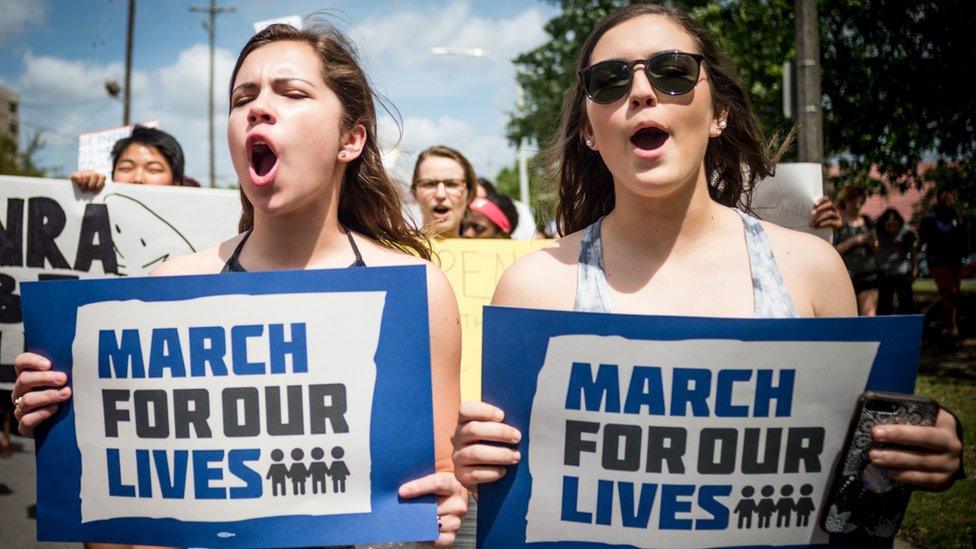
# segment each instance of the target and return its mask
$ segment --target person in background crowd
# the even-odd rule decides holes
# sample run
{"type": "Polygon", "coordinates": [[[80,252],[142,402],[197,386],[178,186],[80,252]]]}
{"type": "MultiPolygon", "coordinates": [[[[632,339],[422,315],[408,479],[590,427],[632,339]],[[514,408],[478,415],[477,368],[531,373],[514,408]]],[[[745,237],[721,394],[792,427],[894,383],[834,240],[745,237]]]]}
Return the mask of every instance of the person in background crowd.
{"type": "Polygon", "coordinates": [[[477,177],[476,198],[483,198],[490,194],[500,194],[495,185],[484,177],[477,177]]]}
{"type": "Polygon", "coordinates": [[[477,180],[473,167],[466,157],[457,150],[441,145],[431,147],[421,152],[418,156],[413,175],[411,189],[422,213],[425,232],[437,238],[459,238],[461,234],[461,227],[468,204],[476,195],[477,180]]]}
{"type": "MultiPolygon", "coordinates": [[[[114,145],[112,151],[112,181],[119,183],[158,185],[184,185],[184,155],[181,146],[173,136],[161,130],[137,125],[133,128],[130,136],[119,140],[114,145]]],[[[106,176],[94,170],[84,170],[71,173],[69,179],[83,191],[98,192],[104,187],[106,176]]]]}
{"type": "Polygon", "coordinates": [[[512,233],[518,225],[518,213],[512,200],[507,196],[496,193],[492,193],[485,196],[476,198],[470,203],[464,219],[462,234],[463,238],[495,238],[510,239],[512,233]]]}
{"type": "Polygon", "coordinates": [[[837,196],[837,204],[841,212],[842,226],[834,231],[834,247],[842,256],[856,294],[858,312],[859,316],[875,316],[877,309],[879,276],[874,257],[877,249],[877,240],[871,220],[860,213],[866,198],[864,189],[855,185],[851,185],[841,190],[837,196]]]}
{"type": "Polygon", "coordinates": [[[897,296],[898,303],[897,314],[915,314],[915,308],[912,285],[917,269],[917,260],[915,252],[916,236],[896,209],[890,208],[882,213],[875,222],[878,244],[878,251],[875,257],[879,275],[879,294],[877,312],[880,316],[894,314],[893,299],[897,296]]]}
{"type": "Polygon", "coordinates": [[[919,239],[919,247],[924,246],[929,270],[937,286],[942,302],[943,331],[950,338],[957,338],[959,334],[957,311],[958,302],[961,291],[961,268],[965,252],[965,237],[955,206],[957,198],[957,190],[947,187],[943,187],[937,190],[935,206],[924,216],[920,224],[919,239]]]}
{"type": "MultiPolygon", "coordinates": [[[[838,253],[819,238],[761,222],[737,208],[744,189],[771,173],[779,155],[768,154],[747,94],[714,34],[681,10],[649,4],[634,4],[608,14],[585,39],[577,64],[580,75],[565,96],[560,127],[548,156],[559,183],[558,221],[562,239],[517,261],[502,276],[491,302],[495,305],[553,310],[712,317],[801,318],[854,316],[857,311],[853,288],[838,253]]],[[[899,482],[929,489],[945,489],[961,475],[961,432],[952,413],[940,410],[935,426],[889,425],[872,432],[874,439],[892,446],[884,451],[872,450],[869,458],[899,482]]],[[[455,473],[466,487],[497,481],[522,457],[516,447],[522,433],[503,423],[505,411],[483,402],[464,402],[454,440],[455,473]]]]}
{"type": "MultiPolygon", "coordinates": [[[[430,256],[429,243],[402,219],[399,191],[384,169],[377,140],[376,97],[348,39],[332,27],[299,29],[275,23],[253,36],[242,49],[231,76],[227,140],[233,165],[241,187],[241,234],[210,249],[165,261],[152,275],[181,275],[297,269],[358,268],[369,266],[423,265],[426,269],[434,434],[434,472],[399,486],[400,498],[437,497],[437,503],[438,545],[451,546],[466,510],[467,495],[453,474],[451,435],[456,424],[459,399],[460,319],[453,291],[443,273],[427,260],[430,256]]],[[[51,362],[38,354],[23,353],[14,360],[18,376],[13,392],[20,433],[28,435],[71,397],[64,372],[51,372],[51,362]]],[[[395,447],[378,451],[396,452],[395,447]]]]}
{"type": "MultiPolygon", "coordinates": [[[[535,227],[535,215],[531,207],[527,204],[506,195],[507,198],[511,201],[516,212],[517,217],[520,221],[512,231],[511,238],[519,240],[530,240],[534,238],[549,238],[542,233],[537,233],[535,227]]],[[[490,194],[501,194],[492,183],[483,177],[478,177],[477,198],[484,198],[490,194]]]]}

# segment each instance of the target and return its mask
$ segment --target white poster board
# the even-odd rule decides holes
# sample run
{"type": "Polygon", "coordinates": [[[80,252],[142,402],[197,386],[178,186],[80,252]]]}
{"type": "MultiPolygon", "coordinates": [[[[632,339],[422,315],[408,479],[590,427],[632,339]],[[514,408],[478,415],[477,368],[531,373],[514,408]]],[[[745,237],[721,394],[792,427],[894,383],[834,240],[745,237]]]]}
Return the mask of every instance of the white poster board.
{"type": "Polygon", "coordinates": [[[139,276],[147,274],[171,256],[183,255],[211,247],[236,234],[241,208],[238,191],[179,187],[167,187],[109,183],[99,194],[82,193],[69,181],[8,176],[0,176],[0,389],[12,389],[14,357],[23,350],[23,329],[20,319],[19,282],[53,278],[96,278],[108,276],[139,276]]]}
{"type": "Polygon", "coordinates": [[[810,226],[812,206],[823,194],[823,175],[821,165],[816,163],[781,163],[776,166],[775,175],[764,179],[757,183],[753,192],[751,209],[761,219],[791,229],[815,235],[830,243],[832,242],[832,229],[815,229],[810,226]]]}

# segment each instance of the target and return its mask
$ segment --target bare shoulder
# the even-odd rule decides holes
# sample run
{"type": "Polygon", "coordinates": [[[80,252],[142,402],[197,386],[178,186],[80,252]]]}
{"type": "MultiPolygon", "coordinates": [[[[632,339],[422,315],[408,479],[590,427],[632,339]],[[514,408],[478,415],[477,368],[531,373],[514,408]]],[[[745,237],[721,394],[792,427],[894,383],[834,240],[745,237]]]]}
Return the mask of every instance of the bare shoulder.
{"type": "Polygon", "coordinates": [[[429,296],[432,300],[439,301],[449,299],[450,303],[454,301],[453,291],[448,280],[439,267],[430,261],[404,252],[386,247],[375,240],[359,233],[354,233],[356,242],[367,266],[373,267],[384,266],[399,266],[422,265],[426,268],[428,291],[429,296]]]}
{"type": "Polygon", "coordinates": [[[820,238],[809,234],[784,228],[774,224],[761,222],[769,239],[777,263],[789,290],[802,314],[806,311],[806,316],[856,316],[856,303],[849,275],[841,257],[833,246],[820,238]]]}
{"type": "Polygon", "coordinates": [[[577,278],[577,267],[582,231],[565,236],[546,247],[525,256],[514,263],[505,271],[498,283],[492,301],[494,305],[562,310],[571,309],[574,302],[577,278]]]}
{"type": "Polygon", "coordinates": [[[151,276],[167,276],[213,274],[219,273],[232,254],[234,250],[245,235],[241,234],[218,245],[195,253],[169,258],[150,273],[151,276]]]}

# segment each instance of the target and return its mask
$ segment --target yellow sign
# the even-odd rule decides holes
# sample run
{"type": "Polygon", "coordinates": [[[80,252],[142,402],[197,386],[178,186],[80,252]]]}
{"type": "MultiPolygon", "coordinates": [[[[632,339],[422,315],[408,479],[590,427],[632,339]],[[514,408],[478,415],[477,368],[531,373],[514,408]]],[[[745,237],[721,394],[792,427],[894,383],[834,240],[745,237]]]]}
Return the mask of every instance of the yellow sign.
{"type": "Polygon", "coordinates": [[[521,241],[497,239],[448,239],[432,242],[436,256],[435,260],[447,276],[455,292],[459,308],[462,330],[461,401],[480,400],[481,390],[482,315],[482,307],[489,304],[498,281],[506,269],[521,257],[550,244],[551,240],[521,241]]]}

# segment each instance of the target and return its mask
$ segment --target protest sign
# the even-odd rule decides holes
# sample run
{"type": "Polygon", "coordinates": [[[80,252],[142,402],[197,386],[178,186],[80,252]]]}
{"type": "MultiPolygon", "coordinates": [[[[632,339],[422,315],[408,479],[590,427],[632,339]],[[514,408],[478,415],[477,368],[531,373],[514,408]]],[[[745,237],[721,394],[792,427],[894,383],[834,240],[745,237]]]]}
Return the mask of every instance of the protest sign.
{"type": "Polygon", "coordinates": [[[38,539],[46,541],[94,541],[206,547],[278,547],[428,540],[437,538],[436,505],[432,496],[416,502],[398,501],[397,488],[404,482],[433,472],[434,455],[425,269],[418,266],[26,283],[22,294],[29,349],[50,358],[55,369],[68,372],[74,396],[38,435],[38,539]]]}
{"type": "Polygon", "coordinates": [[[765,178],[758,182],[752,192],[751,211],[761,219],[784,227],[815,235],[830,243],[832,239],[832,229],[815,229],[810,226],[812,208],[815,201],[823,196],[823,174],[821,165],[817,163],[781,163],[776,166],[775,175],[765,178]]]}
{"type": "Polygon", "coordinates": [[[919,353],[921,317],[798,319],[716,319],[562,312],[486,307],[485,318],[484,399],[506,411],[506,422],[522,430],[521,462],[498,482],[479,487],[479,547],[518,547],[547,542],[572,543],[572,547],[690,547],[797,546],[825,544],[831,540],[817,525],[832,471],[836,468],[857,397],[866,389],[912,392],[919,353]]]}
{"type": "MultiPolygon", "coordinates": [[[[105,175],[110,181],[112,178],[112,158],[111,153],[116,141],[130,137],[133,125],[115,128],[82,134],[79,137],[78,162],[78,170],[93,170],[105,175]]],[[[152,121],[141,124],[146,127],[153,128],[157,126],[157,121],[152,121]]]]}
{"type": "Polygon", "coordinates": [[[550,244],[552,240],[517,241],[500,239],[443,239],[432,242],[439,267],[443,270],[454,290],[460,312],[462,331],[461,392],[462,402],[481,399],[481,378],[482,308],[490,303],[496,284],[506,269],[522,256],[550,244]]]}
{"type": "Polygon", "coordinates": [[[235,235],[241,207],[237,191],[121,184],[108,184],[99,194],[83,193],[68,181],[6,176],[0,176],[0,388],[12,389],[14,356],[23,351],[23,331],[20,315],[19,283],[55,278],[84,278],[134,276],[146,274],[170,257],[186,254],[208,248],[235,235]]]}

